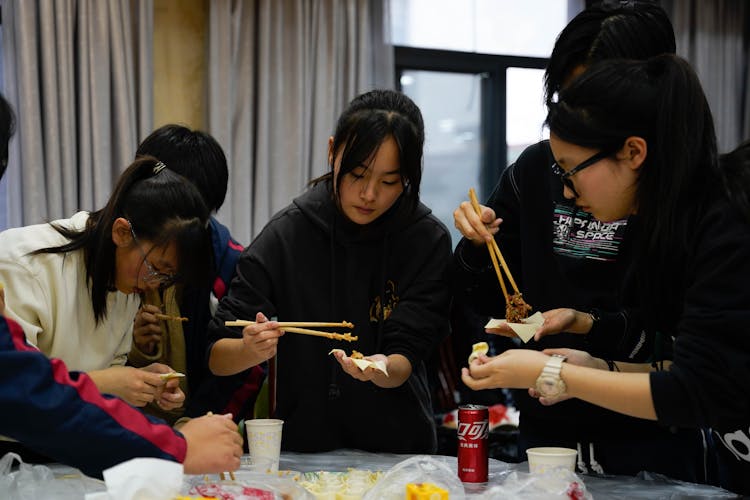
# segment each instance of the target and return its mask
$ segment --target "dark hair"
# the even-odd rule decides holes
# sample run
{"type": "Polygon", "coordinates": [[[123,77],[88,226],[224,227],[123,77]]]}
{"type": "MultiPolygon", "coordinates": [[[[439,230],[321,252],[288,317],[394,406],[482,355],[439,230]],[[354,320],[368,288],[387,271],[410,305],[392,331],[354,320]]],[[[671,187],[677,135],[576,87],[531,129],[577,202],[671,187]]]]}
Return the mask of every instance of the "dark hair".
{"type": "Polygon", "coordinates": [[[558,101],[550,103],[547,121],[551,132],[564,141],[588,148],[615,151],[620,149],[628,136],[640,136],[648,142],[647,156],[640,170],[636,192],[637,211],[642,223],[642,239],[636,258],[642,290],[647,304],[655,308],[674,281],[680,281],[682,274],[680,255],[684,255],[697,212],[707,200],[708,186],[720,185],[715,132],[710,110],[698,78],[687,62],[675,55],[662,55],[643,61],[608,60],[597,63],[560,92],[558,101]]]}
{"type": "Polygon", "coordinates": [[[644,59],[664,53],[676,53],[675,37],[672,25],[665,11],[653,1],[606,1],[585,10],[572,19],[559,35],[555,43],[545,74],[545,98],[548,103],[570,78],[574,69],[579,66],[588,66],[601,60],[617,58],[628,59],[644,59]]]}
{"type": "Polygon", "coordinates": [[[15,126],[15,117],[12,108],[6,99],[0,94],[0,180],[3,176],[8,165],[9,147],[9,142],[14,132],[15,126]]]}
{"type": "MultiPolygon", "coordinates": [[[[388,137],[393,137],[399,149],[400,173],[404,189],[403,197],[411,208],[416,208],[419,201],[419,191],[422,173],[422,160],[424,140],[424,125],[422,115],[416,104],[404,94],[393,90],[373,90],[358,96],[351,101],[339,118],[333,138],[332,150],[334,158],[340,151],[342,155],[339,174],[337,180],[337,193],[345,174],[365,164],[388,137]]],[[[331,181],[333,177],[333,160],[332,158],[329,173],[311,182],[316,183],[324,180],[331,181]]]]}
{"type": "Polygon", "coordinates": [[[228,182],[228,174],[227,159],[219,143],[210,134],[197,130],[192,130],[184,126],[173,124],[169,124],[156,129],[140,143],[136,152],[136,158],[142,156],[151,156],[159,159],[169,168],[194,183],[200,192],[209,210],[213,212],[218,211],[225,199],[228,182]]]}
{"type": "Polygon", "coordinates": [[[719,160],[720,170],[722,177],[723,188],[729,199],[737,210],[742,214],[747,222],[750,222],[750,140],[746,140],[730,152],[720,156],[719,160]]]}
{"type": "Polygon", "coordinates": [[[92,303],[97,322],[105,318],[107,313],[106,294],[114,286],[116,274],[115,247],[111,234],[114,221],[119,217],[127,219],[140,238],[151,242],[158,247],[174,242],[177,248],[179,272],[187,282],[207,282],[209,246],[206,227],[209,213],[198,190],[191,182],[167,168],[161,168],[159,161],[152,157],[142,157],[133,162],[121,175],[106,205],[101,209],[91,213],[84,229],[78,230],[51,224],[55,229],[70,241],[64,245],[37,250],[33,254],[50,253],[62,253],[83,249],[86,269],[86,280],[90,283],[92,303]]]}

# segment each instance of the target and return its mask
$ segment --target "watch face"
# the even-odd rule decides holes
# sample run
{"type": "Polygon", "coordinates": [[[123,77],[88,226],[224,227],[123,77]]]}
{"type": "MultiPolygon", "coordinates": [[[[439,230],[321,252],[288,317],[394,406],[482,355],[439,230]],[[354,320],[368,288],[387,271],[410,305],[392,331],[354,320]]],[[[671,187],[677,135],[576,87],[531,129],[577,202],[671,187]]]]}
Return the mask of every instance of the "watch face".
{"type": "Polygon", "coordinates": [[[536,381],[535,388],[540,395],[547,398],[557,398],[564,394],[566,390],[566,386],[564,382],[560,377],[560,372],[562,364],[566,358],[559,355],[553,355],[547,362],[536,381]]]}
{"type": "Polygon", "coordinates": [[[536,387],[537,392],[539,392],[541,396],[549,398],[554,398],[562,395],[566,388],[564,383],[561,379],[549,376],[542,376],[537,380],[536,387]]]}

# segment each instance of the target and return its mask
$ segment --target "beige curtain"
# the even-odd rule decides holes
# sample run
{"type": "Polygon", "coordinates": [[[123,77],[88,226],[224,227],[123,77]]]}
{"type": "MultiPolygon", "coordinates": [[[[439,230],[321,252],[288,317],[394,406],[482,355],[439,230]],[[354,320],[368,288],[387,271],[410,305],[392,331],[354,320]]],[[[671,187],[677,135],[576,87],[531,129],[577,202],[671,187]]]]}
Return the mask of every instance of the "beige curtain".
{"type": "Polygon", "coordinates": [[[3,32],[4,93],[17,112],[17,134],[10,147],[8,226],[24,225],[67,216],[80,209],[99,209],[105,204],[118,174],[131,162],[138,138],[146,135],[152,128],[152,92],[151,88],[153,7],[152,0],[6,0],[2,2],[3,32]]]}
{"type": "Polygon", "coordinates": [[[218,0],[210,2],[209,50],[209,130],[225,148],[230,166],[230,185],[226,200],[218,217],[230,227],[235,237],[246,243],[259,232],[272,215],[304,190],[309,180],[327,170],[327,139],[331,135],[338,115],[349,100],[359,93],[377,87],[394,87],[393,49],[386,41],[387,0],[218,0]]]}
{"type": "Polygon", "coordinates": [[[672,0],[664,4],[671,14],[676,34],[678,54],[687,59],[695,69],[701,80],[714,116],[720,153],[733,149],[741,141],[750,137],[750,55],[747,51],[750,46],[750,3],[746,0],[672,0]]]}

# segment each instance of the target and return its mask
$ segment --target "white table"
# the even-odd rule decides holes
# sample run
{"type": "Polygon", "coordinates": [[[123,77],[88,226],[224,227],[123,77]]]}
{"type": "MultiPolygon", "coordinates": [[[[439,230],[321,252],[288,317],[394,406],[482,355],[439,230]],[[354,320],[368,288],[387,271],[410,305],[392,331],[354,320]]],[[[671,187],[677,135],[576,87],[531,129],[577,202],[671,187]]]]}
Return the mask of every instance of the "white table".
{"type": "MultiPolygon", "coordinates": [[[[640,477],[612,476],[608,477],[580,476],[589,492],[597,499],[642,499],[735,498],[739,497],[719,488],[675,481],[659,476],[640,477]]],[[[406,455],[368,453],[352,450],[339,450],[331,452],[311,454],[282,453],[280,469],[303,472],[328,471],[344,471],[351,468],[387,471],[396,464],[410,457],[406,455]]],[[[39,467],[34,473],[33,487],[39,487],[39,491],[23,498],[35,499],[42,498],[73,500],[82,500],[86,494],[106,490],[104,482],[84,476],[77,470],[60,464],[39,467]],[[54,491],[54,495],[50,497],[50,491],[54,491]]],[[[502,485],[513,471],[523,475],[528,472],[528,464],[509,464],[490,458],[488,483],[479,485],[465,484],[467,499],[487,498],[485,494],[492,486],[502,485]]],[[[7,478],[0,477],[0,499],[12,498],[7,478]]],[[[452,470],[456,470],[456,457],[432,456],[452,470]]]]}

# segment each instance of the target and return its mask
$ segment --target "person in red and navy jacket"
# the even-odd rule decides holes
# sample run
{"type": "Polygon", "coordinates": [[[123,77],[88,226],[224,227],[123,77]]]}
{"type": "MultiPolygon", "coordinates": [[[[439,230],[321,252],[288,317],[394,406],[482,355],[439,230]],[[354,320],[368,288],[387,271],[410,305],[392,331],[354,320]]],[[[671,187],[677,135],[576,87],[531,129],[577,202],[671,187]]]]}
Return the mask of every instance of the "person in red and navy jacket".
{"type": "MultiPolygon", "coordinates": [[[[115,396],[101,394],[92,379],[84,373],[68,371],[62,360],[48,358],[28,343],[21,326],[2,315],[5,307],[4,291],[0,291],[0,409],[0,434],[14,438],[35,451],[77,468],[88,475],[100,477],[103,470],[134,457],[154,457],[183,463],[186,473],[214,473],[238,469],[242,449],[242,439],[229,415],[212,415],[190,421],[178,432],[162,421],[150,418],[115,396]]],[[[0,178],[7,165],[9,139],[13,132],[14,116],[9,103],[0,95],[0,178]]]]}

